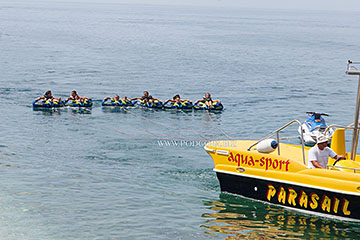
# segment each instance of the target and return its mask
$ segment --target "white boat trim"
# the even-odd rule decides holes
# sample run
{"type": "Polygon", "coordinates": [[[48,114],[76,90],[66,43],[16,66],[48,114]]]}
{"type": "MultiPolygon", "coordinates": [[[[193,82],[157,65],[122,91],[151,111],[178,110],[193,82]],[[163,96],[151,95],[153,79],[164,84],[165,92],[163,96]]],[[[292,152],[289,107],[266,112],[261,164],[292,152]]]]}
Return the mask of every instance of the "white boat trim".
{"type": "Polygon", "coordinates": [[[221,150],[216,150],[216,152],[218,155],[222,155],[227,156],[229,155],[229,151],[221,150]]]}
{"type": "Polygon", "coordinates": [[[262,177],[251,175],[246,174],[242,173],[237,173],[220,170],[214,168],[213,171],[216,172],[227,174],[251,178],[254,178],[262,180],[277,182],[288,184],[296,185],[296,186],[312,188],[321,190],[326,191],[338,193],[342,194],[346,194],[356,196],[360,196],[360,193],[357,193],[345,191],[336,190],[328,188],[321,187],[312,185],[304,184],[282,180],[270,178],[262,177]]]}
{"type": "Polygon", "coordinates": [[[207,148],[206,146],[204,147],[205,151],[213,153],[215,153],[216,150],[214,149],[207,148]]]}

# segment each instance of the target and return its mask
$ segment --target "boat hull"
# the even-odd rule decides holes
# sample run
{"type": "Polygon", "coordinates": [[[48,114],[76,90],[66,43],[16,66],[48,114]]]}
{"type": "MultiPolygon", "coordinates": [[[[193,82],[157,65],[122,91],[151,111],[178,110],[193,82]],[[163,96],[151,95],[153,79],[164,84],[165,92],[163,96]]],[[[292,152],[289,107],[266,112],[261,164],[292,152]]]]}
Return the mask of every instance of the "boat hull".
{"type": "Polygon", "coordinates": [[[323,188],[314,188],[310,186],[305,186],[294,183],[283,181],[278,181],[275,179],[267,179],[255,176],[252,176],[241,173],[238,174],[215,170],[220,183],[221,191],[238,195],[248,198],[286,207],[317,214],[335,216],[335,218],[344,218],[353,221],[360,221],[360,208],[356,207],[360,204],[360,195],[337,191],[333,191],[323,188]]]}

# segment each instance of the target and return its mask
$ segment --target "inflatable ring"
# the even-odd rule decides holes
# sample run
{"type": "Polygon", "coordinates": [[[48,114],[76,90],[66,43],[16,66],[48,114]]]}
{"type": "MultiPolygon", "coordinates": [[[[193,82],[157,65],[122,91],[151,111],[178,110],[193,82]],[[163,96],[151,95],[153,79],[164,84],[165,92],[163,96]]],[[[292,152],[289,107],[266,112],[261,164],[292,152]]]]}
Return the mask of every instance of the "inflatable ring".
{"type": "Polygon", "coordinates": [[[56,101],[52,102],[49,100],[45,100],[39,99],[41,100],[35,100],[33,103],[33,107],[38,108],[47,108],[62,107],[64,106],[64,102],[62,101],[58,102],[56,101]]]}
{"type": "Polygon", "coordinates": [[[213,103],[211,107],[209,108],[205,103],[201,102],[200,102],[194,105],[194,107],[195,110],[214,110],[218,111],[223,110],[223,105],[219,102],[213,103]]]}
{"type": "Polygon", "coordinates": [[[179,103],[168,102],[162,106],[166,109],[192,109],[193,107],[193,105],[191,101],[185,101],[179,104],[179,103]]]}
{"type": "Polygon", "coordinates": [[[156,100],[152,102],[154,103],[150,103],[148,102],[144,103],[144,101],[140,100],[135,100],[134,99],[133,104],[144,108],[148,108],[161,109],[163,108],[163,105],[160,101],[156,100]]]}
{"type": "Polygon", "coordinates": [[[192,109],[193,107],[193,103],[190,101],[185,101],[181,103],[183,104],[182,105],[181,109],[192,109]]]}
{"type": "Polygon", "coordinates": [[[71,99],[67,101],[65,101],[65,106],[76,107],[92,107],[93,104],[91,99],[85,99],[84,102],[82,102],[75,100],[71,100],[71,99]]]}
{"type": "Polygon", "coordinates": [[[103,99],[102,104],[102,106],[133,106],[134,104],[129,100],[116,101],[113,99],[107,99],[105,102],[103,99]]]}

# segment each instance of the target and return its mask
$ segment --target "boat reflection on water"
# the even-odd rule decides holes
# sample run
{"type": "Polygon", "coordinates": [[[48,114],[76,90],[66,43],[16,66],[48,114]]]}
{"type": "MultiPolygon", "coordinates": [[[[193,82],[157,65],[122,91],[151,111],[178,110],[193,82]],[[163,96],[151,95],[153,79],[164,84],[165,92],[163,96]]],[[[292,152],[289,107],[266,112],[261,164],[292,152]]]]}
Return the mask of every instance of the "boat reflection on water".
{"type": "Polygon", "coordinates": [[[127,111],[128,110],[124,108],[119,106],[108,106],[106,107],[102,107],[102,112],[107,113],[126,113],[127,111]]]}
{"type": "Polygon", "coordinates": [[[36,114],[40,114],[41,116],[41,114],[47,116],[60,115],[63,110],[64,109],[56,108],[33,108],[33,110],[36,114]]]}
{"type": "Polygon", "coordinates": [[[60,115],[61,113],[68,112],[75,114],[91,114],[91,108],[75,107],[72,108],[68,107],[63,107],[61,108],[33,108],[33,111],[37,113],[42,114],[46,116],[60,115]]]}
{"type": "Polygon", "coordinates": [[[194,116],[202,118],[202,119],[210,121],[215,120],[221,119],[221,115],[223,114],[223,111],[205,111],[207,110],[202,111],[198,111],[194,110],[193,112],[194,116]]]}
{"type": "Polygon", "coordinates": [[[275,238],[280,239],[342,239],[346,238],[351,239],[358,239],[360,232],[360,226],[355,223],[349,222],[341,222],[335,219],[323,218],[316,216],[307,215],[293,211],[289,211],[283,208],[246,199],[228,194],[221,194],[219,200],[215,201],[207,201],[203,203],[213,212],[205,213],[201,216],[207,219],[205,224],[200,226],[205,229],[205,234],[214,235],[228,239],[271,239],[275,238]]]}
{"type": "Polygon", "coordinates": [[[91,108],[85,108],[79,107],[81,108],[68,108],[67,111],[69,111],[74,114],[91,114],[91,108]]]}

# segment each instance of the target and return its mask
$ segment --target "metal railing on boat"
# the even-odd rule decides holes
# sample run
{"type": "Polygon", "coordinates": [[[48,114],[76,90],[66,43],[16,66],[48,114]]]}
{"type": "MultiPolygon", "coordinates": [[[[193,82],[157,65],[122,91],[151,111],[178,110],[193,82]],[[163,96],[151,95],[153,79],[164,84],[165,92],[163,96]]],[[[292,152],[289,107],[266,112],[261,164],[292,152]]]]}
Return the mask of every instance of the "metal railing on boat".
{"type": "Polygon", "coordinates": [[[327,133],[331,128],[336,128],[351,129],[356,129],[353,127],[351,127],[355,124],[353,123],[349,125],[345,127],[346,126],[335,125],[337,124],[330,125],[325,129],[324,133],[325,137],[327,133]]]}
{"type": "Polygon", "coordinates": [[[357,172],[355,171],[360,171],[360,169],[356,168],[346,167],[342,166],[328,165],[327,164],[327,168],[331,167],[345,169],[353,170],[354,172],[355,173],[357,172]]]}
{"type": "Polygon", "coordinates": [[[354,62],[350,60],[348,60],[348,62],[346,72],[347,75],[357,75],[359,76],[358,85],[357,98],[356,102],[355,115],[354,126],[352,139],[351,152],[351,160],[355,160],[357,148],[359,133],[358,128],[359,130],[359,126],[358,121],[359,121],[360,101],[360,62],[354,62]]]}
{"type": "Polygon", "coordinates": [[[297,120],[293,120],[270,134],[264,138],[251,145],[248,149],[248,151],[250,151],[252,147],[256,146],[259,143],[264,140],[268,139],[276,134],[277,138],[278,146],[278,155],[280,155],[280,139],[279,132],[285,129],[293,124],[297,123],[299,126],[301,130],[301,135],[302,149],[303,161],[304,165],[306,165],[305,152],[305,147],[303,135],[303,128],[301,122],[297,120]]]}

